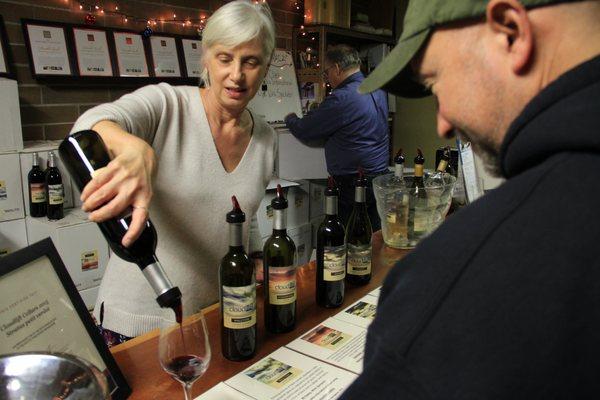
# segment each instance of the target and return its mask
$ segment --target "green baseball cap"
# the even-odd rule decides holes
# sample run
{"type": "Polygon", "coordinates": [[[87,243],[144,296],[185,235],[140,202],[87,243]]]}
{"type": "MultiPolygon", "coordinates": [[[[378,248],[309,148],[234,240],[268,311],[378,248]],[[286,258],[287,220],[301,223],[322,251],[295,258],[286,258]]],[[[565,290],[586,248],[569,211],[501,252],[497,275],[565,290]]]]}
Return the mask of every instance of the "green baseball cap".
{"type": "MultiPolygon", "coordinates": [[[[409,0],[404,19],[404,28],[396,46],[390,53],[368,76],[360,86],[359,91],[363,93],[368,93],[381,88],[390,93],[408,98],[423,97],[431,93],[414,80],[409,63],[419,51],[435,28],[452,22],[480,18],[485,15],[488,0],[409,0]]],[[[519,0],[525,7],[530,8],[551,4],[565,2],[569,0],[519,0]]]]}

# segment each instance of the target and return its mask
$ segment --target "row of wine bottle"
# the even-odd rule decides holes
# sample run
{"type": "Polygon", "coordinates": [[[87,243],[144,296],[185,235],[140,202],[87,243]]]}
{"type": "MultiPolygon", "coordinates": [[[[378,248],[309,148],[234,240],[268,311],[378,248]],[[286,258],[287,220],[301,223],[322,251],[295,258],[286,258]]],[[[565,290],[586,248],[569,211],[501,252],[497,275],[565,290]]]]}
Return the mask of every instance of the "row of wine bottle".
{"type": "MultiPolygon", "coordinates": [[[[345,281],[355,284],[367,284],[371,278],[372,230],[365,203],[367,181],[361,171],[356,182],[354,207],[348,223],[347,232],[337,214],[339,190],[330,176],[326,193],[326,215],[317,233],[317,259],[316,300],[319,305],[325,307],[339,307],[344,303],[345,281]]],[[[253,263],[246,253],[242,244],[242,225],[246,219],[235,196],[232,196],[233,208],[226,216],[230,233],[230,246],[228,252],[221,261],[219,274],[221,305],[221,339],[223,356],[231,360],[245,360],[253,357],[256,351],[257,335],[255,272],[253,263]]],[[[294,242],[286,233],[286,211],[288,203],[279,184],[276,196],[271,202],[274,214],[272,235],[266,241],[263,249],[264,281],[264,317],[266,329],[272,333],[290,332],[295,327],[297,294],[295,257],[296,251],[294,242]]]]}
{"type": "Polygon", "coordinates": [[[34,152],[32,156],[32,167],[28,174],[29,200],[29,208],[31,217],[40,217],[47,216],[49,220],[58,220],[64,218],[64,212],[63,208],[64,200],[64,189],[60,172],[56,165],[54,153],[49,151],[48,156],[48,162],[46,171],[42,171],[39,164],[38,153],[34,152]]]}

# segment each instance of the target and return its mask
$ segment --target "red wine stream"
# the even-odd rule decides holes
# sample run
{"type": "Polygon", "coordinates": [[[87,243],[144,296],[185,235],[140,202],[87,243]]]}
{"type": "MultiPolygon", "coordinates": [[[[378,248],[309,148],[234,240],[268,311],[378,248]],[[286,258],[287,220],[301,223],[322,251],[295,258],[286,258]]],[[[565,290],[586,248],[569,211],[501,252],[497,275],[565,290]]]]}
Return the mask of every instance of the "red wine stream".
{"type": "Polygon", "coordinates": [[[188,353],[187,352],[184,335],[183,333],[182,322],[182,302],[178,302],[180,303],[176,305],[172,308],[175,313],[176,317],[176,320],[179,325],[180,334],[184,349],[184,353],[188,353]]]}

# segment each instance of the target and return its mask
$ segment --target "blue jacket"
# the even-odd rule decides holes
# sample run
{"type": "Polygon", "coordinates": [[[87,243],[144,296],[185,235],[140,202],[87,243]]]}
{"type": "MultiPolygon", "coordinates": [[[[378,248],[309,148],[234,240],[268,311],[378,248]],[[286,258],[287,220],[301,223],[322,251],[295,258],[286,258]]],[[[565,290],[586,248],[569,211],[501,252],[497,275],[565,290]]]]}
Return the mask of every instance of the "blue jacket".
{"type": "Polygon", "coordinates": [[[356,174],[358,166],[362,166],[366,173],[374,173],[386,170],[388,166],[389,148],[387,94],[380,90],[370,94],[358,94],[358,88],[364,77],[360,71],[346,78],[323,102],[319,108],[308,113],[303,119],[292,114],[285,119],[286,124],[293,135],[301,141],[310,143],[319,142],[324,142],[326,162],[329,174],[334,175],[356,174]]]}

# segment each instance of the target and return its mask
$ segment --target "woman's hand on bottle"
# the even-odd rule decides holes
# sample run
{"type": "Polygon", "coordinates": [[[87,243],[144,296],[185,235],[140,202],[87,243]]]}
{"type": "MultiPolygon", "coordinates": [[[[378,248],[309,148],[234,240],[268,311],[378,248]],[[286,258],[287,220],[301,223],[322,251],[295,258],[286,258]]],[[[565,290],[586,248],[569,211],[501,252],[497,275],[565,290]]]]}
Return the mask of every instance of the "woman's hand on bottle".
{"type": "Polygon", "coordinates": [[[149,216],[148,210],[152,196],[152,177],[157,164],[154,152],[150,145],[143,140],[122,130],[116,123],[104,121],[94,126],[105,142],[113,159],[107,166],[94,171],[93,178],[85,187],[81,194],[82,206],[83,211],[90,211],[89,220],[96,222],[101,222],[122,215],[131,207],[132,219],[128,230],[122,241],[123,245],[127,247],[137,239],[145,227],[145,223],[149,216]]]}

